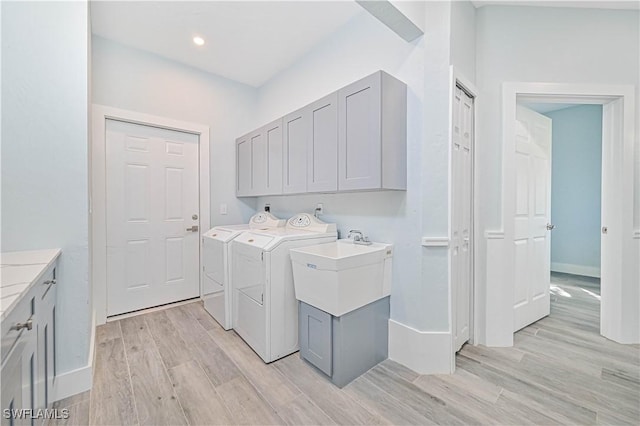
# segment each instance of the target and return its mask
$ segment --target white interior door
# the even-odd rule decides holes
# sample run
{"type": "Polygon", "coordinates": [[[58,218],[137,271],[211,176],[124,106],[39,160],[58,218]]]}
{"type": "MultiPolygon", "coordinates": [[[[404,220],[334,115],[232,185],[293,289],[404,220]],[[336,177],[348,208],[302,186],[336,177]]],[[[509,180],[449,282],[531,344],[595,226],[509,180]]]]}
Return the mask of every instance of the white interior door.
{"type": "Polygon", "coordinates": [[[107,315],[115,315],[199,296],[199,231],[198,136],[191,134],[107,119],[106,128],[106,154],[107,256],[107,315]]]}
{"type": "Polygon", "coordinates": [[[551,119],[517,104],[516,119],[516,151],[515,155],[516,181],[516,200],[514,236],[515,253],[514,302],[514,332],[536,321],[549,314],[550,308],[549,288],[550,284],[550,231],[547,227],[550,223],[551,177],[551,162],[552,124],[551,119]]]}
{"type": "Polygon", "coordinates": [[[456,353],[470,337],[470,316],[471,312],[472,264],[472,203],[473,131],[473,99],[457,86],[455,90],[453,113],[452,179],[453,196],[452,201],[452,226],[451,247],[452,263],[451,267],[452,281],[452,305],[454,309],[453,315],[454,349],[456,353]]]}

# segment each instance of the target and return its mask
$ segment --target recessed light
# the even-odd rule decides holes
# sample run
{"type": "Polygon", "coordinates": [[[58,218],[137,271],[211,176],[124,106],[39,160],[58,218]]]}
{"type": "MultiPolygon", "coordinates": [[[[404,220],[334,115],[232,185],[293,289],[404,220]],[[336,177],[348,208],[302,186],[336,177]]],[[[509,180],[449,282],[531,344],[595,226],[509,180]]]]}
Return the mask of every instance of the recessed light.
{"type": "Polygon", "coordinates": [[[199,36],[195,36],[194,38],[193,36],[193,41],[197,46],[201,46],[205,44],[205,40],[203,38],[199,36]]]}

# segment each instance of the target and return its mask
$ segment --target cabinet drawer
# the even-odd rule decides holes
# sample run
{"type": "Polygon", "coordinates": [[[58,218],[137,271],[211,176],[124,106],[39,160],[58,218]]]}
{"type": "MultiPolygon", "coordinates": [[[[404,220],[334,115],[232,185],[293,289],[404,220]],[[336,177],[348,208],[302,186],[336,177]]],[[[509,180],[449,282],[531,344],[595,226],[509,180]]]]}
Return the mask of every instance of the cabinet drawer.
{"type": "Polygon", "coordinates": [[[33,288],[29,292],[12,310],[2,323],[1,354],[3,364],[5,359],[17,341],[23,333],[35,333],[36,326],[36,322],[34,317],[36,301],[36,296],[33,288]],[[14,329],[17,323],[24,323],[30,319],[34,320],[32,330],[23,329],[19,330],[14,329]]]}
{"type": "Polygon", "coordinates": [[[326,374],[332,376],[332,316],[325,312],[303,302],[299,302],[299,328],[300,348],[301,356],[326,374]]]}

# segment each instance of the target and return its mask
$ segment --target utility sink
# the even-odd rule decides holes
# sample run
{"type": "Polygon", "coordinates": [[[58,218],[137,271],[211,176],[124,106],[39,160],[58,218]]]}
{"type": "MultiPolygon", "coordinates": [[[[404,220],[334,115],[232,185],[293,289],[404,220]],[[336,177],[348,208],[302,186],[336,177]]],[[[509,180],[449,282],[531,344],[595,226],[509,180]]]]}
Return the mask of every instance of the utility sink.
{"type": "Polygon", "coordinates": [[[297,299],[337,317],[357,309],[382,298],[390,295],[393,245],[383,243],[372,243],[368,245],[355,244],[352,239],[343,239],[335,242],[297,248],[290,250],[293,269],[295,293],[297,299]]]}

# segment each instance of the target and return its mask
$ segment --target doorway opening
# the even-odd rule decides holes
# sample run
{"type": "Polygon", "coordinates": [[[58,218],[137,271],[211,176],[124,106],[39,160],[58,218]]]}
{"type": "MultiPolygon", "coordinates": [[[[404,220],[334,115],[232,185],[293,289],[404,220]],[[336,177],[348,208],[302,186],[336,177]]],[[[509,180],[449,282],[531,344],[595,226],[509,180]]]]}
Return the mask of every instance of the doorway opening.
{"type": "Polygon", "coordinates": [[[600,297],[601,232],[602,137],[603,105],[526,102],[518,102],[517,115],[525,107],[527,114],[544,123],[549,123],[551,128],[550,151],[550,178],[548,199],[550,214],[548,222],[550,253],[547,272],[550,278],[550,315],[536,323],[535,326],[547,325],[553,330],[576,331],[600,335],[600,297]]]}
{"type": "Polygon", "coordinates": [[[512,347],[514,331],[549,314],[538,305],[518,317],[516,310],[522,306],[522,293],[517,290],[519,280],[534,275],[541,277],[547,275],[550,245],[540,230],[552,226],[542,209],[549,207],[543,203],[527,205],[531,200],[541,200],[549,196],[541,185],[524,185],[528,178],[544,183],[541,170],[548,166],[542,161],[527,161],[531,166],[528,173],[521,173],[525,162],[521,154],[530,153],[539,160],[543,158],[538,147],[529,152],[518,136],[523,126],[518,124],[517,103],[531,102],[583,104],[600,104],[603,110],[602,150],[601,269],[601,285],[600,331],[603,336],[620,343],[637,343],[640,339],[637,311],[638,289],[633,283],[637,281],[637,250],[633,238],[634,181],[635,107],[634,88],[630,86],[584,85],[541,83],[504,83],[503,88],[503,193],[504,254],[501,268],[503,277],[489,293],[501,292],[500,300],[488,300],[486,308],[497,307],[493,314],[499,314],[503,319],[514,318],[513,322],[502,325],[488,323],[487,334],[495,344],[512,347]],[[521,195],[524,187],[533,192],[525,197],[521,195]],[[528,253],[538,253],[532,258],[528,253]],[[528,217],[525,221],[525,209],[528,217]]]}

